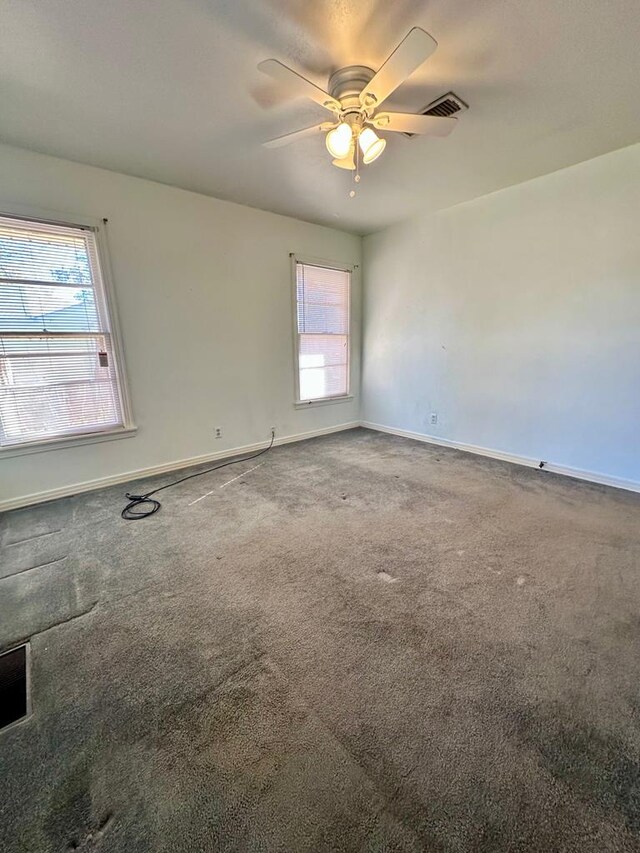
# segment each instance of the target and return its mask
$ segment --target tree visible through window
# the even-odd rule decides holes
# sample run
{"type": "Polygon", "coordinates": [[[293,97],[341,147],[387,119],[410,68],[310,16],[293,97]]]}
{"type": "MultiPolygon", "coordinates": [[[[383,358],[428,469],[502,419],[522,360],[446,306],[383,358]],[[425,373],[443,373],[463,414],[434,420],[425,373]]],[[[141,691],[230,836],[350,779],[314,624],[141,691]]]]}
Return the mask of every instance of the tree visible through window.
{"type": "Polygon", "coordinates": [[[116,430],[126,426],[125,408],[95,238],[91,229],[0,216],[0,446],[11,446],[82,434],[116,430]]]}
{"type": "Polygon", "coordinates": [[[327,267],[296,261],[296,293],[298,401],[305,402],[343,397],[349,394],[350,334],[350,286],[351,274],[349,270],[327,267]]]}

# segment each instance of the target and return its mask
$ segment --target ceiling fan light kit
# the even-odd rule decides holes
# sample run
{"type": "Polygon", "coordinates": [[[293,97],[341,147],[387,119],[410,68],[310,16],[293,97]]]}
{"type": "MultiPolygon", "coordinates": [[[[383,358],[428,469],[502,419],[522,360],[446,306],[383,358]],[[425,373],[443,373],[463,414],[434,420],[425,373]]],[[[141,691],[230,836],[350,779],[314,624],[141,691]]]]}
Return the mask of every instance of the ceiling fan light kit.
{"type": "Polygon", "coordinates": [[[332,164],[336,167],[352,171],[356,171],[355,153],[356,155],[355,144],[353,138],[347,155],[343,158],[332,160],[332,164]]]}
{"type": "Polygon", "coordinates": [[[328,132],[326,138],[326,145],[329,152],[334,158],[339,159],[345,158],[348,154],[351,147],[353,135],[351,126],[347,122],[343,122],[328,132]]]}
{"type": "Polygon", "coordinates": [[[326,133],[325,142],[334,166],[356,172],[355,181],[359,182],[358,165],[358,148],[362,155],[362,162],[369,165],[382,154],[387,144],[375,131],[442,136],[448,135],[456,125],[456,118],[439,115],[380,112],[381,105],[412,73],[430,57],[437,47],[436,41],[425,31],[415,26],[402,41],[377,72],[365,66],[350,65],[331,74],[327,92],[274,58],[260,63],[258,68],[276,80],[285,83],[298,95],[307,97],[333,113],[333,122],[326,122],[284,135],[264,143],[268,147],[277,147],[318,132],[326,133]]]}
{"type": "Polygon", "coordinates": [[[359,145],[363,155],[363,163],[370,164],[380,156],[386,147],[386,140],[380,138],[371,127],[365,127],[360,133],[358,139],[359,145]]]}

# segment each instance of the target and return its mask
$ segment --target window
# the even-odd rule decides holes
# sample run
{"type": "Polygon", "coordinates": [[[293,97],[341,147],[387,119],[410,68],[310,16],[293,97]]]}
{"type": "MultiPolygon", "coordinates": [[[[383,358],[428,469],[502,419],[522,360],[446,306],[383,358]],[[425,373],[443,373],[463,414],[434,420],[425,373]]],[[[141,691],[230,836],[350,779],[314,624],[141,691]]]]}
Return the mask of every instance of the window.
{"type": "Polygon", "coordinates": [[[295,260],[296,311],[296,348],[297,402],[306,403],[343,398],[349,396],[350,370],[350,302],[351,270],[344,268],[337,268],[295,260]]]}
{"type": "Polygon", "coordinates": [[[64,225],[0,216],[0,447],[16,447],[85,435],[122,431],[130,427],[127,406],[114,343],[94,230],[87,227],[64,225]]]}

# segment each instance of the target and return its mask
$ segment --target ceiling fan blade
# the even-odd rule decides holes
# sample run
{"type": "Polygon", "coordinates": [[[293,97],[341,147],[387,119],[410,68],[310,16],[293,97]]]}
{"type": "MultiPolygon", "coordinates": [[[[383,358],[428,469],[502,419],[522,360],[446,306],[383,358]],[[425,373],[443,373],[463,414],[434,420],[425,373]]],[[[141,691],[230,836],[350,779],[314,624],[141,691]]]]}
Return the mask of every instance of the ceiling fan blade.
{"type": "Polygon", "coordinates": [[[281,147],[290,143],[311,135],[316,135],[320,132],[327,132],[338,125],[333,122],[326,122],[314,125],[289,133],[283,135],[267,141],[262,144],[268,148],[274,148],[281,147]]]}
{"type": "Polygon", "coordinates": [[[422,64],[430,57],[437,47],[437,43],[425,30],[415,26],[400,43],[360,94],[360,101],[363,107],[378,106],[422,64]]]}
{"type": "Polygon", "coordinates": [[[376,115],[368,121],[376,128],[385,131],[409,133],[441,137],[448,136],[457,125],[457,118],[389,112],[376,115]]]}
{"type": "Polygon", "coordinates": [[[292,69],[275,59],[269,59],[260,63],[257,67],[261,71],[277,81],[286,84],[290,90],[300,96],[304,96],[335,113],[339,113],[341,109],[340,103],[330,95],[292,69]]]}
{"type": "Polygon", "coordinates": [[[343,169],[354,171],[356,169],[355,160],[355,145],[352,145],[349,152],[346,157],[338,159],[334,159],[332,162],[333,165],[343,169]]]}

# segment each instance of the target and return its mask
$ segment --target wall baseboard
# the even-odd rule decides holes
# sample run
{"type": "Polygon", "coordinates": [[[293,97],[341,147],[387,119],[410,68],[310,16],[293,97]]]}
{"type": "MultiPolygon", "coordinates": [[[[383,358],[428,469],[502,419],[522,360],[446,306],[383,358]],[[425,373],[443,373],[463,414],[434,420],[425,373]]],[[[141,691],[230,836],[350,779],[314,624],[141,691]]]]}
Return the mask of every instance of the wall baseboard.
{"type": "MultiPolygon", "coordinates": [[[[197,465],[258,451],[269,445],[267,441],[252,444],[188,458],[80,483],[8,500],[0,501],[0,513],[20,508],[111,486],[147,478],[197,465]]],[[[333,426],[276,438],[274,447],[360,427],[445,447],[449,447],[474,454],[529,467],[537,468],[540,460],[466,443],[456,442],[443,438],[365,421],[353,421],[333,426]]],[[[546,471],[598,484],[640,493],[640,482],[548,462],[545,466],[546,471]]]]}
{"type": "MultiPolygon", "coordinates": [[[[538,468],[540,460],[466,443],[456,442],[435,436],[391,427],[370,422],[362,421],[359,426],[369,429],[463,451],[525,466],[538,468]]],[[[596,472],[579,469],[550,462],[546,462],[543,470],[597,484],[640,493],[640,482],[616,477],[596,472]]]]}
{"type": "MultiPolygon", "coordinates": [[[[259,442],[247,445],[192,457],[142,469],[135,470],[29,495],[0,501],[0,513],[69,496],[150,477],[210,462],[256,452],[268,446],[269,442],[259,442]]],[[[333,426],[282,437],[276,437],[274,447],[360,427],[358,420],[333,426]]]]}

